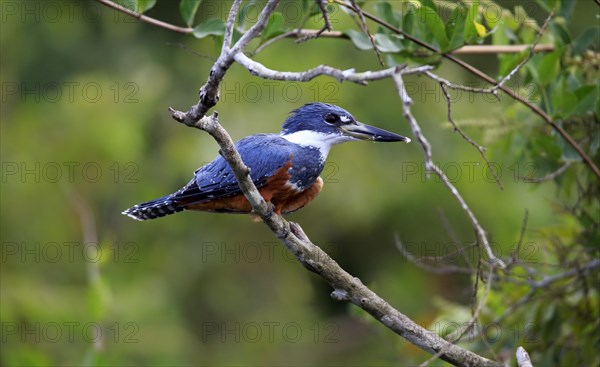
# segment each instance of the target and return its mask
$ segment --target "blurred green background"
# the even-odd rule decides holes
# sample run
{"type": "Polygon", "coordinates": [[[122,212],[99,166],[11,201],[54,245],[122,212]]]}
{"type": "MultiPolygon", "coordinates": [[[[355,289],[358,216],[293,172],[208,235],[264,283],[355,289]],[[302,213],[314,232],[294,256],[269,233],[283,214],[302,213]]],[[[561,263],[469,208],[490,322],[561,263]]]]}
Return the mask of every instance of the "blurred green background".
{"type": "MultiPolygon", "coordinates": [[[[175,123],[166,109],[170,106],[184,110],[194,103],[220,46],[211,38],[199,40],[133,20],[93,1],[71,2],[1,1],[2,146],[1,229],[2,240],[1,285],[2,366],[78,365],[349,365],[405,365],[426,359],[427,355],[350,306],[331,300],[327,284],[300,266],[264,225],[242,216],[186,212],[149,222],[139,223],[119,214],[126,207],[173,192],[189,181],[195,168],[215,158],[218,148],[210,136],[175,123]]],[[[318,200],[288,218],[301,224],[309,236],[345,268],[418,323],[428,327],[440,312],[442,298],[468,305],[472,288],[469,276],[431,274],[411,264],[396,250],[395,235],[417,256],[444,255],[457,248],[444,224],[443,215],[461,243],[471,243],[475,238],[467,217],[438,179],[426,180],[420,145],[347,143],[332,150],[323,177],[326,184],[318,200]]],[[[454,107],[454,119],[473,125],[464,130],[491,149],[490,157],[500,170],[504,191],[491,180],[478,153],[448,127],[444,98],[435,84],[423,78],[411,77],[406,82],[415,104],[413,110],[433,146],[434,158],[452,179],[483,224],[500,255],[509,256],[519,236],[524,210],[528,208],[531,241],[535,241],[535,230],[556,222],[552,209],[556,191],[552,183],[534,187],[515,178],[530,169],[519,165],[499,130],[501,113],[512,103],[505,98],[500,103],[481,96],[460,95],[454,107]]],[[[359,86],[322,77],[305,84],[268,81],[252,77],[245,69],[234,65],[225,79],[217,108],[222,122],[235,140],[258,132],[277,132],[289,111],[314,100],[341,105],[361,121],[412,137],[391,80],[359,86]]],[[[348,40],[320,39],[298,44],[286,39],[261,52],[256,59],[274,69],[301,70],[320,64],[363,70],[379,69],[374,53],[358,51],[348,40]]],[[[581,0],[575,9],[572,35],[578,35],[586,24],[596,22],[597,4],[581,0]]],[[[180,25],[176,2],[160,1],[147,15],[180,25]]],[[[230,2],[204,1],[198,18],[225,17],[230,2]]],[[[453,65],[444,62],[435,72],[457,82],[480,83],[453,65]]],[[[492,74],[497,67],[496,56],[464,57],[478,67],[492,74]]],[[[353,24],[340,10],[332,15],[334,28],[353,24]]],[[[288,4],[288,20],[293,21],[293,6],[288,4]]],[[[307,26],[320,27],[316,16],[307,26]]]]}

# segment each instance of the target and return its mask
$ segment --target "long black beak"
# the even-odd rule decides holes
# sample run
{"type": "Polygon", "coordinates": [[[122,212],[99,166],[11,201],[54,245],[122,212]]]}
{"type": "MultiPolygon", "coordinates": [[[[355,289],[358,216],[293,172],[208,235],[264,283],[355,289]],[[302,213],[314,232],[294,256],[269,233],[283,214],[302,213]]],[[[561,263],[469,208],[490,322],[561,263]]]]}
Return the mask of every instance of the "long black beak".
{"type": "Polygon", "coordinates": [[[362,140],[371,140],[381,142],[388,142],[403,141],[409,143],[411,139],[379,128],[368,125],[356,121],[352,123],[340,126],[340,128],[344,134],[362,140]]]}

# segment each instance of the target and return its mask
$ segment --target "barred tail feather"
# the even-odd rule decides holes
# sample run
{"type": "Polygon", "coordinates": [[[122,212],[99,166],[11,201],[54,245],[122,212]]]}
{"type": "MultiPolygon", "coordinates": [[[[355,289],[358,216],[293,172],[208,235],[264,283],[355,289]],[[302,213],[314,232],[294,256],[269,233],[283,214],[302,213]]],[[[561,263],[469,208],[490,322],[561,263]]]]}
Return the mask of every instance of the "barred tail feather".
{"type": "Polygon", "coordinates": [[[173,195],[169,195],[154,200],[136,205],[122,212],[122,214],[126,215],[134,219],[141,221],[158,218],[185,210],[185,207],[179,204],[173,199],[173,195]]]}

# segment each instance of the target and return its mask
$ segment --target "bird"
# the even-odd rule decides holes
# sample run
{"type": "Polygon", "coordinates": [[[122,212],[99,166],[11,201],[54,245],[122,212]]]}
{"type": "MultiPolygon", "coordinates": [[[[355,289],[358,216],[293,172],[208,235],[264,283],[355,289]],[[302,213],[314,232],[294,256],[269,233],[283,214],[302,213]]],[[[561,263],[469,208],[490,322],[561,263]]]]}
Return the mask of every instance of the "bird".
{"type": "MultiPolygon", "coordinates": [[[[250,177],[264,199],[273,205],[274,212],[280,215],[291,213],[303,207],[315,198],[323,188],[323,179],[319,176],[324,168],[327,156],[332,146],[350,141],[367,140],[378,142],[410,142],[409,138],[357,121],[348,111],[335,105],[318,102],[312,102],[293,110],[283,124],[280,134],[254,134],[239,140],[235,145],[244,163],[250,170],[250,177]]],[[[186,210],[190,210],[223,213],[252,213],[252,208],[239,186],[231,168],[221,155],[211,162],[196,170],[193,179],[181,189],[169,195],[133,206],[121,213],[134,219],[142,221],[162,217],[186,210]]]]}

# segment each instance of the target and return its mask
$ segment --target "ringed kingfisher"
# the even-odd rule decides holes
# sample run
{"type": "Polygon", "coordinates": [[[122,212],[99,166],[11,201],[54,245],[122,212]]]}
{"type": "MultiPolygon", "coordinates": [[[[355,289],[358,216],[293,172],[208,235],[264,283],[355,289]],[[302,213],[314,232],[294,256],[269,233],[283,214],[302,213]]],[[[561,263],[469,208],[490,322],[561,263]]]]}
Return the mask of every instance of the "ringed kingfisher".
{"type": "MultiPolygon", "coordinates": [[[[390,142],[399,141],[410,142],[409,138],[358,122],[349,112],[337,106],[323,103],[309,103],[291,112],[285,121],[279,134],[255,134],[242,139],[235,144],[245,165],[250,168],[250,177],[265,200],[273,205],[275,212],[280,215],[293,212],[301,208],[316,197],[323,187],[323,181],[319,176],[324,167],[331,146],[349,141],[366,140],[381,142],[390,142]]],[[[161,217],[185,210],[191,210],[228,213],[251,213],[251,206],[240,189],[232,170],[223,157],[219,156],[211,162],[195,171],[194,178],[185,186],[175,193],[150,201],[136,205],[121,213],[139,221],[161,217]]]]}

